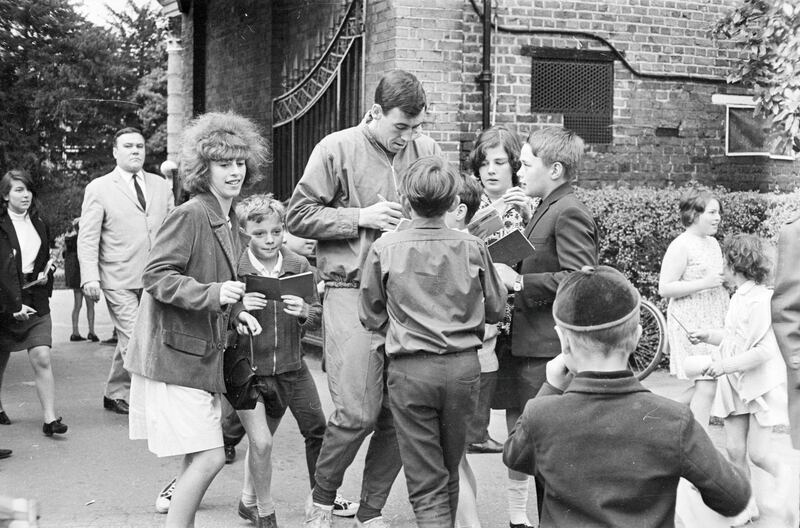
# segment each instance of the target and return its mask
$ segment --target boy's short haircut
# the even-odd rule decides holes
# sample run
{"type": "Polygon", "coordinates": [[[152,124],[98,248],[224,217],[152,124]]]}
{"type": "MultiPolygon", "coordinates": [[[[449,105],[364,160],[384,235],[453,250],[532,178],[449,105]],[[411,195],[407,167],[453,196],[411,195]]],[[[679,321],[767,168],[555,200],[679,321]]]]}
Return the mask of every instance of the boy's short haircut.
{"type": "Polygon", "coordinates": [[[531,132],[526,140],[535,156],[541,159],[546,166],[558,162],[564,167],[565,180],[572,180],[580,168],[584,152],[585,144],[582,138],[575,133],[565,128],[550,126],[531,132]]]}
{"type": "Polygon", "coordinates": [[[408,200],[409,204],[417,214],[423,217],[430,218],[442,215],[450,209],[458,195],[461,186],[460,177],[444,158],[437,156],[426,156],[418,159],[408,168],[400,186],[400,193],[408,200]]]}
{"type": "Polygon", "coordinates": [[[375,91],[374,102],[380,105],[384,115],[394,108],[398,108],[408,116],[414,117],[419,115],[427,106],[426,94],[419,80],[412,74],[403,70],[396,69],[388,72],[381,78],[375,91]]]}
{"type": "Polygon", "coordinates": [[[739,234],[727,237],[723,242],[722,247],[723,255],[726,263],[731,269],[758,284],[763,284],[771,273],[772,265],[763,240],[757,236],[748,234],[739,234]]]}
{"type": "Polygon", "coordinates": [[[471,175],[463,174],[461,183],[458,194],[461,203],[466,206],[466,214],[464,220],[465,223],[469,223],[480,207],[482,192],[482,188],[476,179],[471,175]]]}
{"type": "Polygon", "coordinates": [[[274,198],[273,193],[251,195],[240,202],[236,207],[236,214],[242,224],[250,221],[258,223],[269,217],[276,217],[282,225],[285,219],[285,207],[282,202],[274,198]]]}
{"type": "Polygon", "coordinates": [[[569,274],[559,285],[553,307],[554,320],[562,332],[573,344],[578,344],[581,348],[590,349],[607,354],[614,350],[632,351],[636,347],[637,327],[640,321],[640,294],[627,279],[617,270],[608,266],[585,266],[580,270],[569,274]]]}
{"type": "Polygon", "coordinates": [[[692,187],[682,194],[679,202],[680,218],[684,227],[688,227],[693,224],[698,216],[704,212],[710,201],[715,200],[719,205],[720,215],[723,211],[721,201],[710,191],[701,187],[692,187]]]}

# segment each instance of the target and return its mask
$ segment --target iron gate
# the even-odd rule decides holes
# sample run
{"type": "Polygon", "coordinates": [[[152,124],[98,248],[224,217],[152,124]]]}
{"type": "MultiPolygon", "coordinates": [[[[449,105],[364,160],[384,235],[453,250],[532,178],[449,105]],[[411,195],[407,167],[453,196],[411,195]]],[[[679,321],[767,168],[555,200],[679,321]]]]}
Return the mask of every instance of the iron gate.
{"type": "Polygon", "coordinates": [[[364,1],[353,0],[347,8],[341,24],[322,56],[306,76],[290,90],[273,100],[273,189],[277,198],[283,200],[289,197],[294,187],[301,176],[313,148],[323,137],[333,132],[358,124],[362,116],[364,89],[364,1]]]}

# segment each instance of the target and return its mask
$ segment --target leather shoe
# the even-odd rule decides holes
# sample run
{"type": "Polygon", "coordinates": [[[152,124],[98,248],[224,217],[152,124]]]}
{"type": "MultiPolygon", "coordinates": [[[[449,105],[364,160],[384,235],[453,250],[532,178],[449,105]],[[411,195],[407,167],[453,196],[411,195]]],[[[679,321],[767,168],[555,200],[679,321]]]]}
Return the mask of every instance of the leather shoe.
{"type": "Polygon", "coordinates": [[[42,429],[44,434],[49,437],[55,434],[62,434],[66,433],[68,429],[67,425],[62,423],[62,419],[60,416],[59,418],[49,423],[44,423],[42,429]]]}
{"type": "Polygon", "coordinates": [[[78,334],[71,334],[69,340],[72,342],[84,341],[85,339],[84,337],[78,334]]]}
{"type": "Polygon", "coordinates": [[[234,445],[224,445],[225,459],[225,464],[229,464],[233,463],[236,457],[236,451],[234,445]]]}
{"type": "Polygon", "coordinates": [[[509,527],[512,528],[535,528],[532,526],[527,524],[521,523],[509,523],[509,527]]]}
{"type": "Polygon", "coordinates": [[[238,514],[241,518],[249,521],[255,524],[258,522],[258,512],[256,506],[250,507],[246,506],[240,498],[238,506],[238,514]]]}
{"type": "Polygon", "coordinates": [[[11,422],[7,415],[4,411],[0,411],[0,424],[5,425],[9,425],[12,423],[11,422]]]}
{"type": "Polygon", "coordinates": [[[263,517],[258,517],[256,524],[256,528],[278,528],[275,512],[263,517]]]}
{"type": "Polygon", "coordinates": [[[6,449],[0,449],[0,459],[2,459],[10,457],[12,453],[12,450],[6,449]]]}
{"type": "Polygon", "coordinates": [[[90,333],[87,334],[87,339],[92,342],[98,342],[99,340],[98,336],[95,334],[90,332],[90,333]]]}
{"type": "Polygon", "coordinates": [[[103,405],[105,409],[113,411],[118,414],[122,414],[126,415],[129,414],[129,407],[128,403],[124,400],[120,399],[111,399],[104,396],[103,399],[103,405]]]}
{"type": "Polygon", "coordinates": [[[467,445],[467,453],[478,453],[482,454],[487,453],[503,453],[503,444],[502,444],[491,438],[488,438],[487,440],[481,443],[475,443],[467,445]]]}

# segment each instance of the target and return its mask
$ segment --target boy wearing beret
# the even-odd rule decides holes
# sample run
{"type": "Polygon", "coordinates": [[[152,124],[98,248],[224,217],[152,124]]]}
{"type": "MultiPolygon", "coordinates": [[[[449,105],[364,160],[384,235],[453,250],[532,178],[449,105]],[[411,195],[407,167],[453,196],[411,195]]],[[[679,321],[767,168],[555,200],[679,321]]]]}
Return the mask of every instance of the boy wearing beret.
{"type": "Polygon", "coordinates": [[[432,156],[416,160],[402,177],[400,189],[404,209],[411,215],[411,226],[404,230],[385,234],[372,244],[362,269],[359,316],[364,328],[385,334],[385,352],[389,359],[387,370],[388,398],[394,421],[410,499],[420,528],[453,527],[458,497],[458,465],[465,448],[466,423],[476,406],[479,387],[480,369],[477,350],[482,344],[485,323],[497,322],[502,318],[506,299],[505,289],[493,266],[485,244],[473,235],[447,228],[444,215],[459,205],[459,177],[442,157],[432,156]]]}
{"type": "Polygon", "coordinates": [[[745,508],[751,493],[747,478],[724,458],[686,406],[654,394],[643,387],[626,366],[642,332],[639,323],[639,294],[621,273],[607,266],[586,267],[566,277],[559,286],[552,309],[563,353],[547,365],[547,381],[537,397],[529,401],[505,445],[503,460],[508,467],[540,478],[544,487],[541,526],[674,527],[677,485],[681,476],[697,488],[707,506],[725,516],[734,516],[745,508]]]}

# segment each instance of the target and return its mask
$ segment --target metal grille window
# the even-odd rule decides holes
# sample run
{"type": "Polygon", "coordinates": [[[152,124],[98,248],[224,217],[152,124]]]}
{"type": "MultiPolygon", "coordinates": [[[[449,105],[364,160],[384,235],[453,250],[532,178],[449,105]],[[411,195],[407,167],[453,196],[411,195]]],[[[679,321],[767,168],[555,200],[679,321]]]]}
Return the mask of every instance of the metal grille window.
{"type": "Polygon", "coordinates": [[[588,143],[611,143],[613,136],[613,83],[614,79],[613,56],[605,52],[525,47],[522,54],[532,56],[532,81],[531,112],[536,113],[563,114],[564,126],[578,134],[588,143]]]}

